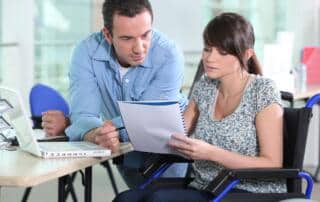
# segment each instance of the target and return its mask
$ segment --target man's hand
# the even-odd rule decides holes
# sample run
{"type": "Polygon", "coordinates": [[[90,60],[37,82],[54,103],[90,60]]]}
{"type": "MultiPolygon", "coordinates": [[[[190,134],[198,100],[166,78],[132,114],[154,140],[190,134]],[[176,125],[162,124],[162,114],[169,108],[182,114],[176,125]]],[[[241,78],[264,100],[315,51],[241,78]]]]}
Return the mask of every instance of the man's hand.
{"type": "Polygon", "coordinates": [[[173,134],[170,141],[169,140],[169,145],[174,149],[180,152],[185,155],[191,159],[196,160],[210,160],[209,155],[213,153],[212,152],[214,148],[214,146],[202,140],[187,137],[187,136],[180,134],[173,134]]]}
{"type": "Polygon", "coordinates": [[[49,110],[51,111],[44,112],[42,115],[42,126],[47,135],[51,136],[55,136],[64,134],[64,131],[66,127],[70,124],[68,118],[64,116],[63,112],[55,110],[49,110]]]}
{"type": "Polygon", "coordinates": [[[119,133],[116,129],[116,128],[111,121],[107,121],[100,127],[95,129],[90,132],[87,133],[84,138],[85,140],[93,142],[101,146],[112,150],[112,152],[116,152],[119,151],[120,145],[119,137],[119,133]]]}

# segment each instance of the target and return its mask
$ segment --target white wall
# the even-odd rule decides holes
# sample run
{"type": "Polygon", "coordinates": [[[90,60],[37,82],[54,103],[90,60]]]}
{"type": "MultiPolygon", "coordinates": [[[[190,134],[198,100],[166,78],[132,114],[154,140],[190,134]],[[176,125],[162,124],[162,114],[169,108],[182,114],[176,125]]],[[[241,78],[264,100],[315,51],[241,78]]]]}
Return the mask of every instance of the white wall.
{"type": "Polygon", "coordinates": [[[202,0],[198,1],[190,0],[150,0],[153,8],[154,14],[154,27],[164,33],[172,39],[177,42],[183,51],[200,51],[202,48],[202,31],[204,27],[203,21],[202,10],[202,0]]]}
{"type": "Polygon", "coordinates": [[[196,69],[201,56],[201,51],[203,46],[202,37],[202,32],[206,24],[206,20],[204,16],[203,9],[204,0],[200,0],[196,1],[192,0],[150,0],[153,8],[154,14],[154,28],[155,28],[165,34],[171,39],[175,41],[183,52],[185,59],[185,74],[184,83],[182,89],[184,93],[187,93],[187,89],[191,86],[196,69]]]}
{"type": "MultiPolygon", "coordinates": [[[[294,0],[289,4],[287,18],[291,19],[288,25],[289,30],[295,32],[295,48],[299,47],[303,47],[309,45],[320,45],[320,1],[318,0],[303,0],[305,1],[298,0],[294,0]]],[[[298,62],[300,58],[300,52],[294,52],[294,63],[298,62]]]]}

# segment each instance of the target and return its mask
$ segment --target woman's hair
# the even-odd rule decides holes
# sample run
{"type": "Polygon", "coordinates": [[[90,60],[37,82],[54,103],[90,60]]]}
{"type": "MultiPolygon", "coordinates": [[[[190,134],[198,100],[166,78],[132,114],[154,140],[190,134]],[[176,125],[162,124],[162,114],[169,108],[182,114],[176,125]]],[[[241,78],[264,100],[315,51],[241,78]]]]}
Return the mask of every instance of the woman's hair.
{"type": "Polygon", "coordinates": [[[241,67],[248,71],[250,73],[262,75],[261,67],[255,54],[247,61],[245,55],[246,50],[250,48],[253,49],[255,40],[253,28],[251,24],[242,16],[238,14],[234,13],[222,13],[210,21],[207,25],[203,33],[204,45],[214,47],[220,51],[225,52],[234,56],[237,57],[240,63],[241,67]]]}

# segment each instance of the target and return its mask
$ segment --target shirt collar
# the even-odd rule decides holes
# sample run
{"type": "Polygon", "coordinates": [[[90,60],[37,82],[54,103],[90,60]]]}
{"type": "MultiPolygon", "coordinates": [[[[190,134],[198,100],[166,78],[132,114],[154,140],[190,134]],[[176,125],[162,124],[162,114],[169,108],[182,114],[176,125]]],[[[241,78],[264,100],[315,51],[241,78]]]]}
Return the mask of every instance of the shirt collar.
{"type": "Polygon", "coordinates": [[[152,56],[151,51],[151,46],[150,49],[149,48],[148,53],[143,63],[140,65],[139,66],[146,68],[151,68],[152,67],[151,58],[151,54],[152,56]]]}
{"type": "Polygon", "coordinates": [[[110,61],[112,57],[111,54],[113,54],[112,47],[104,38],[102,31],[100,34],[100,42],[96,50],[93,55],[93,59],[101,61],[110,61]]]}
{"type": "MultiPolygon", "coordinates": [[[[115,53],[114,52],[113,48],[104,38],[102,32],[101,33],[101,41],[98,47],[93,55],[93,57],[95,60],[104,61],[116,61],[115,53]]],[[[152,66],[151,56],[149,55],[152,55],[152,45],[153,40],[152,39],[148,53],[144,61],[141,65],[138,65],[138,67],[151,68],[152,66]]]]}

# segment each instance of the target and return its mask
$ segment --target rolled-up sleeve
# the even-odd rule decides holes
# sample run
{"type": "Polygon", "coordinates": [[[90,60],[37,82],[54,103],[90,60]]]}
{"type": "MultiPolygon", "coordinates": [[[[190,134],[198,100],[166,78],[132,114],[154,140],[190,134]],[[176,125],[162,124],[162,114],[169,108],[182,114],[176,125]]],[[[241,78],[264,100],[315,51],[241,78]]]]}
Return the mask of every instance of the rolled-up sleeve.
{"type": "Polygon", "coordinates": [[[84,135],[90,130],[97,127],[101,126],[103,122],[99,115],[101,103],[101,97],[97,83],[97,80],[92,67],[89,54],[88,54],[85,42],[81,42],[74,50],[71,60],[71,64],[69,73],[70,87],[69,92],[70,90],[71,124],[66,130],[66,135],[73,141],[82,140],[84,135]]]}

